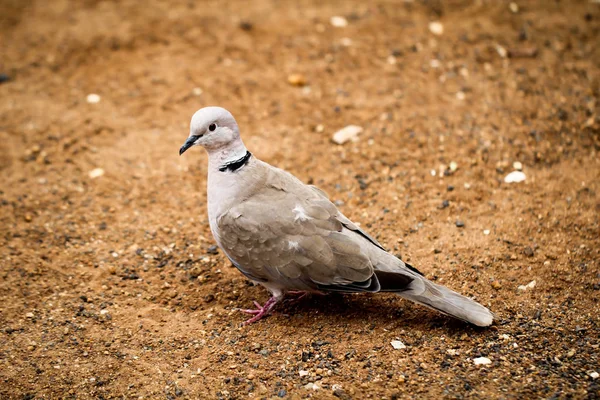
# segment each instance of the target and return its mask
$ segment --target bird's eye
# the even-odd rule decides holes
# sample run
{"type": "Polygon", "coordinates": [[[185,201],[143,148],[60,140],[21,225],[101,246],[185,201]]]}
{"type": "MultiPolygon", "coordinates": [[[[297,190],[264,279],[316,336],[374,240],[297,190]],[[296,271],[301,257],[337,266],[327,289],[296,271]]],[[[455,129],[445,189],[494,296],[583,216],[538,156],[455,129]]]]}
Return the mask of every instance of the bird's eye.
{"type": "Polygon", "coordinates": [[[213,130],[214,132],[217,126],[215,123],[211,123],[213,124],[210,124],[208,129],[212,132],[213,130]]]}

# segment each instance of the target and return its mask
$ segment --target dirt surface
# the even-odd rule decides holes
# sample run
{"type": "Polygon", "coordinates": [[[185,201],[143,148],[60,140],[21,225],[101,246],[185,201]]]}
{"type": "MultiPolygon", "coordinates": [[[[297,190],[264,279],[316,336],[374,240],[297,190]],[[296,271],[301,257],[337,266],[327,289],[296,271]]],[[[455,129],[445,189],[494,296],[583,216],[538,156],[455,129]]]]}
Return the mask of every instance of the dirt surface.
{"type": "Polygon", "coordinates": [[[378,398],[597,398],[600,387],[599,263],[600,243],[600,4],[592,1],[517,1],[517,9],[506,1],[309,2],[300,7],[289,1],[183,2],[35,1],[5,0],[0,3],[0,81],[0,273],[0,398],[378,398]],[[297,303],[284,304],[273,315],[248,328],[239,326],[246,317],[235,310],[269,298],[264,288],[250,284],[213,245],[206,212],[206,155],[197,147],[179,158],[178,149],[188,135],[189,118],[198,108],[208,105],[226,106],[236,117],[248,148],[260,158],[326,190],[347,216],[358,222],[393,252],[422,270],[429,278],[477,299],[498,314],[495,326],[479,330],[390,295],[312,296],[297,303]],[[335,131],[351,123],[365,128],[358,140],[339,146],[330,141],[335,131]],[[521,162],[526,182],[507,184],[503,179],[521,162]],[[345,16],[347,27],[333,27],[330,17],[345,16]],[[287,77],[299,73],[306,86],[291,85],[287,77]],[[440,36],[429,30],[433,20],[444,24],[440,36]],[[473,360],[486,356],[492,363],[478,366],[473,360]],[[392,340],[402,340],[406,349],[393,349],[392,340]],[[101,97],[98,103],[86,101],[93,92],[101,97]]]}

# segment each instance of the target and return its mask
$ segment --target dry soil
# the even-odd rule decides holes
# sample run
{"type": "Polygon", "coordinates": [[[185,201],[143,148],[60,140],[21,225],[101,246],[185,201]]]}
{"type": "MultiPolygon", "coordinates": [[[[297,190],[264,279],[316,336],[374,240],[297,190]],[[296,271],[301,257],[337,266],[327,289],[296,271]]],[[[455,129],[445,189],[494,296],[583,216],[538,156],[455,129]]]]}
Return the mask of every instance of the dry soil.
{"type": "Polygon", "coordinates": [[[70,398],[376,398],[599,398],[600,188],[600,4],[596,1],[380,1],[376,2],[206,1],[35,1],[5,0],[0,3],[0,353],[0,397],[13,399],[70,398]],[[281,306],[273,315],[250,327],[239,326],[246,316],[234,310],[268,298],[266,290],[247,281],[213,245],[206,213],[206,156],[198,147],[178,157],[193,112],[206,104],[226,107],[236,116],[249,149],[260,158],[323,188],[344,212],[393,251],[436,281],[475,298],[495,311],[498,322],[489,329],[477,329],[390,295],[314,296],[281,306]],[[364,128],[357,141],[338,146],[330,140],[335,131],[351,123],[364,128]],[[526,181],[509,184],[503,180],[521,162],[526,181]],[[344,16],[347,27],[332,26],[331,16],[344,16]],[[430,22],[440,21],[444,32],[431,32],[430,22]],[[402,340],[406,349],[393,349],[392,340],[402,340]],[[490,365],[475,365],[478,357],[488,357],[490,365]],[[99,94],[99,102],[88,102],[88,94],[99,94]]]}

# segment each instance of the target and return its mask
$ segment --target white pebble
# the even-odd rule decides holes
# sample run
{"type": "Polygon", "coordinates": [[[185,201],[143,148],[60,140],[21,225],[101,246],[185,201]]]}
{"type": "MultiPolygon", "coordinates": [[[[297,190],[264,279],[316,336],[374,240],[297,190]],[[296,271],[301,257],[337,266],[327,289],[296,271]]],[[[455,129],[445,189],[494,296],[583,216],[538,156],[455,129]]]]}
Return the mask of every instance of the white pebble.
{"type": "Polygon", "coordinates": [[[496,44],[496,50],[498,54],[499,54],[501,58],[506,58],[508,54],[507,50],[502,46],[498,44],[496,44]]]}
{"type": "Polygon", "coordinates": [[[95,104],[100,102],[101,98],[98,94],[92,93],[90,94],[88,94],[86,98],[87,102],[91,104],[95,104]]]}
{"type": "Polygon", "coordinates": [[[95,168],[88,173],[88,176],[93,179],[96,178],[103,176],[105,172],[104,171],[102,168],[95,168]]]}
{"type": "Polygon", "coordinates": [[[299,370],[299,376],[302,377],[309,375],[309,372],[305,370],[299,370]]]}
{"type": "Polygon", "coordinates": [[[519,7],[515,2],[511,2],[509,5],[509,8],[512,13],[518,13],[519,9],[519,7]]]}
{"type": "Polygon", "coordinates": [[[109,311],[106,309],[102,309],[100,312],[101,315],[105,315],[108,314],[109,311]]]}
{"type": "Polygon", "coordinates": [[[340,16],[332,16],[330,20],[331,25],[338,28],[345,27],[348,25],[348,21],[344,17],[340,16]]]}
{"type": "Polygon", "coordinates": [[[392,56],[394,55],[389,55],[387,58],[387,63],[391,65],[395,65],[397,62],[396,57],[392,56]]]}
{"type": "Polygon", "coordinates": [[[525,291],[529,289],[533,289],[536,285],[536,281],[534,280],[525,285],[522,285],[518,286],[518,290],[525,291]]]}
{"type": "Polygon", "coordinates": [[[456,162],[452,161],[449,166],[450,170],[450,171],[455,172],[458,168],[458,166],[456,162]]]}
{"type": "Polygon", "coordinates": [[[456,98],[459,100],[464,100],[466,97],[465,93],[462,91],[460,91],[456,93],[456,98]]]}
{"type": "Polygon", "coordinates": [[[489,358],[485,357],[481,357],[473,359],[474,364],[477,365],[486,365],[491,364],[491,360],[489,358]]]}
{"type": "Polygon", "coordinates": [[[436,59],[432,59],[430,62],[430,67],[436,69],[440,67],[441,65],[440,61],[436,59]]]}
{"type": "Polygon", "coordinates": [[[432,22],[429,24],[429,28],[430,32],[438,36],[443,34],[444,30],[442,23],[435,21],[437,22],[432,22]]]}
{"type": "Polygon", "coordinates": [[[194,96],[198,96],[202,95],[203,91],[201,88],[197,87],[196,87],[192,89],[192,93],[194,96]]]}
{"type": "Polygon", "coordinates": [[[310,382],[304,386],[305,389],[310,390],[315,390],[315,391],[320,389],[322,388],[318,385],[320,384],[310,382]]]}
{"type": "Polygon", "coordinates": [[[487,229],[483,231],[484,236],[485,235],[489,235],[490,234],[490,230],[487,229]]]}
{"type": "Polygon", "coordinates": [[[504,183],[517,183],[525,181],[526,177],[526,175],[521,171],[514,171],[510,173],[504,178],[504,183]]]}
{"type": "Polygon", "coordinates": [[[598,372],[594,371],[590,371],[588,372],[589,376],[593,379],[596,379],[600,377],[600,374],[598,372]]]}
{"type": "Polygon", "coordinates": [[[392,340],[391,343],[392,347],[397,350],[404,349],[406,348],[405,344],[399,340],[392,340]]]}
{"type": "Polygon", "coordinates": [[[34,314],[31,312],[29,312],[25,314],[26,318],[34,318],[34,314]]]}
{"type": "Polygon", "coordinates": [[[513,164],[513,168],[518,171],[521,171],[523,168],[523,166],[521,162],[517,161],[516,160],[513,164]]]}
{"type": "Polygon", "coordinates": [[[455,349],[447,349],[446,353],[451,356],[455,356],[460,353],[459,352],[459,351],[455,349]]]}
{"type": "Polygon", "coordinates": [[[358,135],[363,131],[362,127],[354,125],[349,125],[336,132],[333,136],[333,141],[338,144],[343,144],[350,140],[354,141],[358,140],[358,135]]]}

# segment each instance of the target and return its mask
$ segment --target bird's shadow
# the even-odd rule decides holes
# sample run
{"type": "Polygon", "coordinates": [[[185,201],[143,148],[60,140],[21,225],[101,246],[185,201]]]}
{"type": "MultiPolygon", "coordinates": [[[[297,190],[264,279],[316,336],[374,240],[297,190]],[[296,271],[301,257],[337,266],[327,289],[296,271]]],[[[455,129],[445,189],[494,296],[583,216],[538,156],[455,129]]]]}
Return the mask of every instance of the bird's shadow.
{"type": "Polygon", "coordinates": [[[392,294],[347,294],[334,293],[325,295],[310,294],[299,300],[287,298],[275,307],[272,314],[268,319],[268,323],[273,323],[284,326],[296,325],[301,321],[303,325],[308,326],[312,324],[321,325],[325,322],[329,325],[343,325],[357,329],[373,329],[378,326],[383,326],[387,329],[393,330],[404,329],[423,329],[442,328],[449,334],[471,332],[485,332],[486,328],[481,328],[419,306],[392,294]]]}

